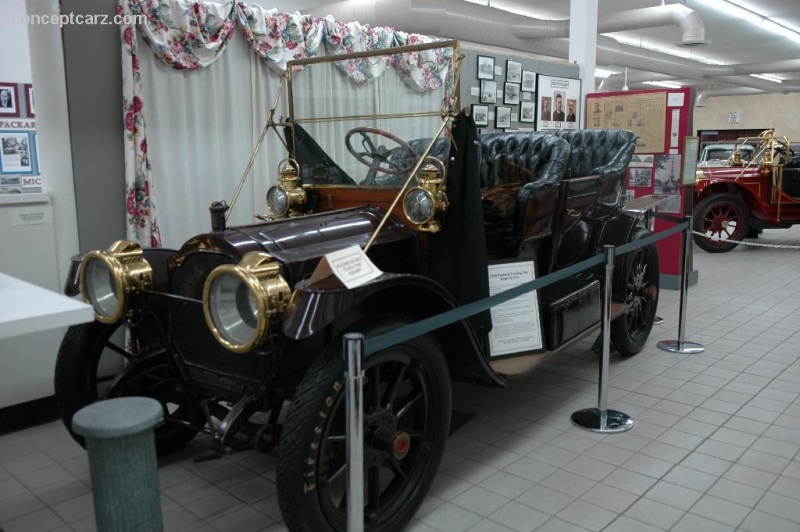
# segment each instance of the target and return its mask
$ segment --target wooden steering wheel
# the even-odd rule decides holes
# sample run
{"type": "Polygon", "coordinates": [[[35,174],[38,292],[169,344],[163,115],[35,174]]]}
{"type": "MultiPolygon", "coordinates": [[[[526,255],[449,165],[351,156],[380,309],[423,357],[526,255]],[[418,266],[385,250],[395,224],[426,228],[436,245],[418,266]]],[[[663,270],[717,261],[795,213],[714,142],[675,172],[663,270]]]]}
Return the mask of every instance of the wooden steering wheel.
{"type": "Polygon", "coordinates": [[[365,127],[356,127],[347,132],[345,139],[347,149],[358,161],[370,168],[367,177],[362,184],[373,184],[378,171],[387,174],[401,174],[407,172],[412,165],[402,166],[388,157],[398,149],[389,149],[382,145],[375,146],[368,134],[373,134],[385,137],[396,143],[400,150],[407,152],[409,156],[409,162],[415,161],[417,156],[413,149],[404,141],[391,133],[377,128],[365,127]],[[355,134],[361,134],[361,146],[364,151],[357,151],[353,146],[351,140],[355,134]]]}

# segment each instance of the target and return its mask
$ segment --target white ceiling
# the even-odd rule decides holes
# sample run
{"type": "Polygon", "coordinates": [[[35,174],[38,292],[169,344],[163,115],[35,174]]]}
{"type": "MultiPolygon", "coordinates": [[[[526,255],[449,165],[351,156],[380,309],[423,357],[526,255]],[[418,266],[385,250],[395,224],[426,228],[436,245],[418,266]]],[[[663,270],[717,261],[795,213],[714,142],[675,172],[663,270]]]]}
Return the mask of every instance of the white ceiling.
{"type": "MultiPolygon", "coordinates": [[[[696,11],[705,26],[705,38],[710,44],[688,48],[676,46],[682,34],[678,27],[670,26],[606,34],[611,37],[621,37],[645,47],[657,46],[693,58],[700,58],[728,65],[794,59],[800,59],[800,43],[772,33],[723,11],[708,6],[704,0],[665,0],[665,4],[680,3],[696,11]]],[[[493,7],[541,19],[569,19],[570,0],[488,0],[493,7]]],[[[753,9],[777,22],[791,28],[800,30],[800,0],[749,0],[753,9]]],[[[623,11],[662,5],[662,0],[598,0],[599,15],[609,15],[623,11]]],[[[709,79],[704,81],[681,80],[685,84],[697,87],[725,87],[726,84],[716,79],[709,79]]],[[[777,77],[786,80],[800,80],[800,70],[793,72],[775,73],[777,77]]],[[[616,72],[623,72],[623,67],[606,67],[616,72]]],[[[635,84],[629,83],[630,88],[638,88],[635,84]]],[[[607,66],[598,63],[598,67],[603,68],[607,66]]]]}

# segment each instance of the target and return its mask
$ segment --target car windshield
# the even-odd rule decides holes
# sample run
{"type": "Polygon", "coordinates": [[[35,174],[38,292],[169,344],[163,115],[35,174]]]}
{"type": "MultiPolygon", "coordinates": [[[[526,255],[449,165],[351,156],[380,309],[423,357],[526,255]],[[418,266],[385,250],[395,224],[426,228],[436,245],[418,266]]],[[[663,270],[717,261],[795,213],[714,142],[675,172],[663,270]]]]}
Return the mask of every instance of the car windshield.
{"type": "Polygon", "coordinates": [[[384,51],[350,55],[343,61],[335,56],[290,62],[289,95],[291,120],[286,135],[290,150],[300,165],[301,183],[305,186],[334,185],[400,188],[427,148],[432,144],[431,155],[444,159],[450,143],[438,134],[443,121],[443,109],[448,110],[455,100],[458,61],[459,57],[455,41],[442,42],[388,49],[384,51]]]}

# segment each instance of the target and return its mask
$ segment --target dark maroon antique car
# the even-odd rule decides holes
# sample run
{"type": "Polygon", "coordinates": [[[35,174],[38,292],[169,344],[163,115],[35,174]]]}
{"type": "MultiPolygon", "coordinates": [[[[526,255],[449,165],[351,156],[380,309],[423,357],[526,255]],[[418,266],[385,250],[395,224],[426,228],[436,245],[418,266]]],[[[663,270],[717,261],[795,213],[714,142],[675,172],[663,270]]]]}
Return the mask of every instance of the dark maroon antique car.
{"type": "Polygon", "coordinates": [[[697,171],[695,189],[695,207],[693,217],[694,242],[707,252],[724,252],[732,250],[745,238],[757,236],[762,229],[786,228],[800,222],[800,155],[793,151],[787,138],[776,135],[774,130],[767,130],[754,138],[742,138],[737,141],[737,149],[726,166],[701,168],[697,171]],[[758,143],[755,152],[748,157],[742,157],[740,147],[758,143]]]}
{"type": "MultiPolygon", "coordinates": [[[[58,355],[55,382],[59,410],[68,429],[75,411],[98,399],[132,395],[154,397],[164,405],[166,422],[155,430],[159,454],[179,449],[199,433],[206,433],[214,456],[250,448],[278,454],[277,477],[280,506],[289,530],[346,531],[346,446],[341,335],[356,330],[370,337],[489,296],[488,262],[533,261],[540,277],[594,256],[605,244],[620,245],[649,235],[641,218],[624,212],[620,199],[625,170],[635,145],[635,135],[626,131],[578,131],[563,135],[512,131],[480,137],[468,112],[454,109],[459,52],[455,42],[390,49],[379,54],[297,61],[305,70],[290,77],[291,118],[282,125],[291,158],[280,169],[280,181],[266,194],[271,215],[256,225],[226,228],[218,215],[212,231],[189,239],[179,250],[145,249],[130,241],[119,241],[106,251],[92,251],[77,259],[68,292],[79,293],[94,306],[96,321],[68,330],[58,355]],[[411,93],[388,74],[359,87],[342,78],[337,66],[349,61],[406,60],[424,55],[451,64],[439,67],[441,90],[411,93]],[[384,274],[355,288],[347,289],[333,276],[310,282],[323,255],[353,246],[359,246],[384,274]]],[[[451,416],[451,379],[500,388],[506,382],[486,340],[492,327],[490,312],[483,312],[369,355],[364,362],[365,513],[367,530],[396,531],[411,519],[427,493],[443,454],[451,416]]],[[[613,345],[625,356],[641,350],[650,333],[658,299],[658,256],[650,244],[617,258],[613,290],[621,314],[612,324],[613,345]]],[[[600,318],[599,272],[590,268],[542,291],[544,347],[555,350],[595,326],[600,318]]]]}

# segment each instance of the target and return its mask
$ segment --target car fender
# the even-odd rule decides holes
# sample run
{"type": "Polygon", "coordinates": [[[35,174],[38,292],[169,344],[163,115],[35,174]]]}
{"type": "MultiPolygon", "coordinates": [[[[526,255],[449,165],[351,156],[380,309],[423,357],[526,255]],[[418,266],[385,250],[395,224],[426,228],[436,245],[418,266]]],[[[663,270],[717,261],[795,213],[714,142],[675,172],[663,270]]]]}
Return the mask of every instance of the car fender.
{"type": "Polygon", "coordinates": [[[604,224],[598,243],[598,253],[602,252],[603,246],[609,245],[620,246],[629,242],[636,226],[643,225],[639,218],[623,213],[619,213],[604,224]]]}
{"type": "MultiPolygon", "coordinates": [[[[433,280],[419,275],[385,273],[378,278],[352,289],[344,288],[332,277],[310,286],[306,280],[296,285],[282,324],[282,329],[285,336],[297,341],[303,341],[328,331],[337,334],[361,320],[385,312],[404,314],[417,321],[458,307],[457,303],[447,291],[433,280]]],[[[430,332],[441,344],[446,356],[452,379],[499,387],[505,385],[505,380],[490,367],[480,347],[480,342],[473,328],[465,318],[430,332]]]]}

